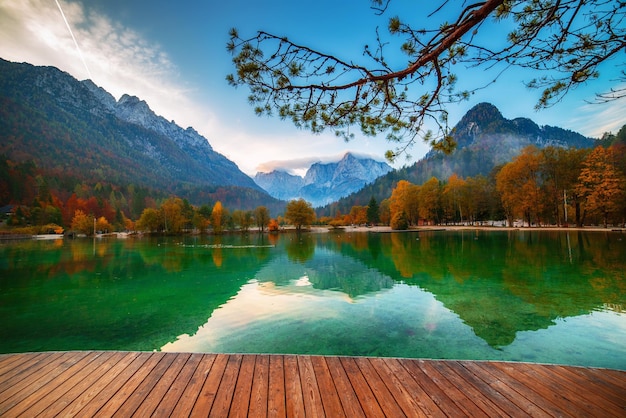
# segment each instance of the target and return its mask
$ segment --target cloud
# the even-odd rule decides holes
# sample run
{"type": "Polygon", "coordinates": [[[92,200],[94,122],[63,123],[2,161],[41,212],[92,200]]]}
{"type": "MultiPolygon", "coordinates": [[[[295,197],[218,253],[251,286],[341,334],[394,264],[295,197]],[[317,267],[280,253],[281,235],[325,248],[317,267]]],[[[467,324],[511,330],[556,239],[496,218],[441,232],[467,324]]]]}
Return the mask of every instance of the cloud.
{"type": "Polygon", "coordinates": [[[170,119],[174,119],[183,127],[197,125],[196,121],[205,121],[212,116],[210,110],[191,102],[190,95],[193,91],[180,82],[177,68],[159,45],[143,39],[138,33],[115,22],[106,16],[88,10],[79,3],[59,0],[76,41],[74,41],[55,2],[40,0],[1,0],[0,5],[0,56],[11,61],[26,62],[36,65],[51,65],[69,73],[79,80],[90,77],[85,66],[91,70],[92,81],[118,98],[123,94],[135,95],[145,100],[156,113],[170,119]],[[86,65],[81,58],[75,44],[80,46],[86,65]]]}
{"type": "Polygon", "coordinates": [[[329,155],[307,157],[285,160],[274,160],[265,162],[257,166],[257,171],[262,172],[281,171],[285,171],[291,174],[303,175],[310,166],[316,163],[326,164],[340,161],[348,152],[358,157],[365,158],[370,158],[381,162],[380,156],[366,153],[365,153],[346,150],[340,153],[329,155]]]}

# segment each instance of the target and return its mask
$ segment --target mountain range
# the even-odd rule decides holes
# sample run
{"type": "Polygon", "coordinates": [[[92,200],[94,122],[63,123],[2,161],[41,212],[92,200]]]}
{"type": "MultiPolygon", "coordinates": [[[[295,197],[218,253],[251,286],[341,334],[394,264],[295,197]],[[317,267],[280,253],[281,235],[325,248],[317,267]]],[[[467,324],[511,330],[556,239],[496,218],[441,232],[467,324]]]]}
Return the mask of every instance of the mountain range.
{"type": "MultiPolygon", "coordinates": [[[[277,203],[234,163],[213,149],[207,139],[190,127],[185,129],[155,114],[144,100],[124,94],[117,102],[113,96],[89,80],[80,81],[54,67],[39,67],[24,63],[14,63],[0,59],[0,153],[14,161],[29,159],[51,174],[58,173],[90,182],[108,182],[114,184],[133,184],[189,198],[192,203],[201,203],[197,197],[207,200],[216,192],[226,197],[247,194],[253,203],[277,203]]],[[[235,196],[233,201],[242,199],[235,196]]]]}
{"type": "Polygon", "coordinates": [[[497,107],[489,103],[479,103],[469,110],[453,128],[451,134],[457,143],[455,150],[450,155],[439,151],[430,151],[421,159],[412,165],[387,173],[362,189],[318,211],[319,215],[330,215],[336,208],[345,214],[353,205],[367,205],[372,196],[380,201],[389,197],[398,180],[407,180],[414,184],[421,185],[433,177],[445,182],[453,173],[462,178],[473,177],[478,175],[489,176],[494,168],[510,161],[528,146],[535,146],[541,149],[550,146],[568,148],[589,148],[596,145],[598,141],[572,131],[552,126],[540,126],[528,118],[505,119],[497,107]]]}
{"type": "Polygon", "coordinates": [[[277,170],[267,173],[258,172],[254,178],[255,182],[272,196],[278,199],[287,200],[302,198],[316,207],[322,206],[335,201],[359,190],[379,177],[393,170],[387,163],[377,161],[373,159],[356,155],[352,153],[346,153],[340,161],[327,163],[318,162],[311,165],[307,171],[304,177],[293,175],[281,170],[277,170]]]}
{"type": "MultiPolygon", "coordinates": [[[[273,214],[282,213],[286,200],[301,197],[317,206],[328,205],[317,212],[322,216],[334,206],[346,214],[353,205],[367,205],[372,196],[380,201],[389,197],[398,180],[404,179],[416,184],[422,184],[433,176],[445,181],[453,173],[461,177],[489,175],[495,167],[511,160],[526,146],[593,147],[594,140],[574,132],[551,126],[540,126],[526,118],[506,119],[495,106],[485,102],[474,106],[454,127],[452,135],[459,146],[449,156],[433,150],[413,165],[396,170],[383,163],[349,153],[336,163],[314,163],[303,178],[285,172],[257,173],[254,180],[239,170],[236,164],[214,150],[207,139],[190,127],[185,129],[155,114],[146,102],[134,96],[124,95],[118,100],[90,80],[80,81],[54,67],[39,67],[24,63],[14,63],[0,59],[0,156],[13,164],[35,163],[51,189],[62,190],[65,199],[86,184],[91,191],[108,185],[121,194],[121,188],[132,186],[145,188],[143,196],[180,196],[197,205],[220,201],[230,209],[251,209],[260,205],[268,206],[273,214]]],[[[0,197],[8,202],[6,190],[18,190],[11,179],[0,178],[0,197]]]]}

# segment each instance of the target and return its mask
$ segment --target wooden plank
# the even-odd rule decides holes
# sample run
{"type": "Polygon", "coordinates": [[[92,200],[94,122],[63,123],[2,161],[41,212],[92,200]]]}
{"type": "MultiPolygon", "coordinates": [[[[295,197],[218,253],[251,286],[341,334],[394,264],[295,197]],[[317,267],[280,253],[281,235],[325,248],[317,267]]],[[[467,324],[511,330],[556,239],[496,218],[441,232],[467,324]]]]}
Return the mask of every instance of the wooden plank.
{"type": "Polygon", "coordinates": [[[254,371],[253,381],[251,389],[249,408],[250,415],[256,417],[264,417],[267,413],[267,408],[269,377],[269,355],[257,355],[254,371]]]}
{"type": "MultiPolygon", "coordinates": [[[[626,399],[626,390],[615,392],[606,389],[605,385],[599,382],[600,379],[596,378],[594,371],[587,369],[583,369],[590,373],[580,374],[574,372],[573,368],[561,366],[554,366],[552,370],[562,378],[572,382],[578,393],[583,393],[583,396],[590,394],[594,397],[595,401],[600,403],[604,406],[608,407],[613,411],[619,410],[623,410],[623,405],[626,399]],[[612,405],[606,405],[610,403],[612,405]]],[[[607,375],[602,375],[600,380],[604,380],[607,375]]],[[[622,379],[617,380],[621,382],[622,379]]]]}
{"type": "Polygon", "coordinates": [[[387,358],[389,359],[371,359],[381,377],[384,375],[383,380],[402,408],[407,415],[414,414],[432,416],[444,416],[443,412],[415,381],[412,377],[402,366],[397,359],[387,358]]]}
{"type": "Polygon", "coordinates": [[[279,417],[286,417],[285,379],[283,357],[282,355],[271,355],[269,358],[269,380],[268,397],[267,416],[272,418],[279,417]]]}
{"type": "Polygon", "coordinates": [[[98,412],[98,415],[102,415],[118,417],[128,417],[134,414],[142,403],[150,394],[158,382],[164,375],[172,363],[175,357],[166,353],[159,353],[159,362],[147,373],[136,373],[131,380],[131,386],[125,385],[122,391],[117,393],[114,400],[109,405],[105,405],[102,410],[98,412]],[[123,402],[119,403],[120,398],[124,398],[123,402]]]}
{"type": "Polygon", "coordinates": [[[359,403],[366,416],[385,416],[377,399],[364,376],[353,358],[346,357],[342,357],[339,359],[352,388],[353,388],[359,403]]]}
{"type": "MultiPolygon", "coordinates": [[[[90,375],[112,357],[115,353],[91,353],[83,359],[84,364],[76,363],[73,368],[70,368],[46,385],[45,390],[40,390],[32,394],[19,405],[23,407],[21,412],[31,416],[42,416],[44,412],[48,415],[52,415],[51,410],[58,409],[63,409],[66,403],[59,400],[78,385],[87,382],[90,375]]],[[[10,413],[18,415],[18,410],[14,408],[10,413]]],[[[82,393],[80,385],[77,392],[82,393]]]]}
{"type": "Polygon", "coordinates": [[[334,381],[324,357],[318,356],[311,356],[310,358],[312,363],[322,403],[326,416],[331,417],[344,417],[346,416],[334,381]]]}
{"type": "Polygon", "coordinates": [[[234,392],[243,356],[239,354],[228,355],[228,361],[223,376],[216,394],[214,403],[209,414],[210,417],[223,417],[228,416],[230,410],[234,392]]]}
{"type": "Polygon", "coordinates": [[[222,354],[216,355],[210,370],[206,378],[191,412],[191,417],[207,417],[213,405],[217,391],[226,367],[229,356],[222,354]]]}
{"type": "Polygon", "coordinates": [[[143,416],[236,415],[309,416],[422,416],[426,415],[481,416],[626,416],[626,371],[517,363],[305,356],[259,355],[220,355],[159,353],[73,352],[66,353],[17,354],[13,361],[0,355],[0,365],[6,372],[0,376],[0,405],[5,408],[2,416],[110,416],[114,414],[143,416]]]}
{"type": "Polygon", "coordinates": [[[202,354],[195,353],[197,354],[190,354],[175,380],[169,384],[166,392],[152,414],[151,417],[170,417],[174,408],[180,400],[182,395],[198,366],[203,356],[202,354]]]}
{"type": "MultiPolygon", "coordinates": [[[[62,353],[43,353],[33,357],[32,361],[22,362],[11,370],[7,370],[7,372],[1,376],[2,381],[2,385],[0,385],[0,405],[9,398],[15,394],[15,385],[26,379],[31,375],[37,372],[48,364],[62,356],[62,353]],[[10,389],[14,393],[5,392],[10,389]]],[[[24,356],[28,358],[29,354],[24,356]]]]}
{"type": "Polygon", "coordinates": [[[498,406],[504,413],[499,415],[510,416],[514,416],[520,412],[517,406],[501,393],[479,377],[475,375],[465,368],[462,361],[449,361],[445,363],[449,367],[463,379],[464,383],[462,387],[472,386],[476,389],[477,397],[483,399],[488,399],[498,406]]]}
{"type": "Polygon", "coordinates": [[[401,365],[410,373],[413,378],[422,388],[427,396],[430,397],[443,413],[449,416],[462,416],[466,414],[448,395],[446,389],[440,387],[414,360],[400,359],[401,365]]]}
{"type": "Polygon", "coordinates": [[[74,416],[79,415],[79,411],[84,410],[87,414],[82,416],[90,416],[88,405],[92,402],[98,406],[90,411],[96,412],[109,398],[106,393],[106,388],[115,387],[115,382],[121,385],[125,382],[124,377],[124,372],[128,373],[128,370],[141,367],[149,358],[149,354],[144,354],[141,359],[137,361],[140,357],[140,353],[135,352],[133,353],[125,353],[120,361],[103,374],[99,376],[95,376],[96,380],[77,398],[69,401],[68,405],[58,414],[61,416],[74,416]],[[101,402],[97,404],[97,396],[104,394],[100,397],[101,402]]]}
{"type": "MultiPolygon", "coordinates": [[[[4,415],[5,413],[30,395],[46,385],[50,381],[86,356],[88,353],[62,353],[58,355],[52,354],[53,360],[13,385],[11,382],[11,387],[1,393],[4,400],[0,405],[0,416],[4,415]]],[[[20,374],[15,377],[20,379],[20,374]]]]}
{"type": "Polygon", "coordinates": [[[469,400],[486,414],[489,416],[506,416],[506,413],[501,409],[489,398],[485,396],[478,389],[472,385],[467,384],[465,380],[451,368],[449,362],[439,361],[431,361],[430,365],[442,375],[452,385],[458,390],[465,394],[469,400]]]}
{"type": "Polygon", "coordinates": [[[560,412],[552,406],[550,402],[540,402],[536,393],[528,390],[526,386],[522,384],[511,384],[510,378],[498,372],[497,368],[481,362],[463,362],[463,366],[486,382],[497,391],[507,398],[519,408],[519,410],[524,412],[531,416],[544,416],[548,413],[555,413],[560,416],[560,412]],[[536,405],[540,403],[543,405],[536,405]]]}
{"type": "Polygon", "coordinates": [[[489,371],[494,377],[494,378],[506,383],[509,386],[515,389],[523,398],[527,399],[542,410],[553,416],[560,416],[563,412],[555,403],[541,395],[537,388],[536,381],[532,379],[528,379],[527,376],[516,371],[510,371],[503,367],[504,363],[495,362],[493,363],[479,363],[478,366],[489,371]]]}
{"type": "Polygon", "coordinates": [[[571,391],[569,387],[556,379],[554,379],[552,374],[548,372],[548,366],[543,365],[539,367],[532,364],[524,364],[520,366],[522,373],[535,376],[548,391],[558,394],[559,403],[557,405],[570,413],[580,416],[596,416],[597,412],[597,408],[585,399],[580,397],[578,393],[571,391]]]}
{"type": "Polygon", "coordinates": [[[243,357],[236,385],[231,409],[228,417],[247,417],[249,409],[255,365],[256,360],[256,356],[252,355],[248,355],[243,357]]]}
{"type": "Polygon", "coordinates": [[[103,360],[100,365],[90,371],[88,375],[81,375],[80,381],[53,403],[46,406],[45,410],[41,411],[39,417],[51,417],[63,415],[68,417],[69,413],[61,414],[61,411],[66,410],[76,399],[86,399],[89,389],[95,386],[98,380],[102,378],[107,372],[119,364],[127,354],[119,352],[108,352],[102,354],[101,359],[103,360]]]}
{"type": "Polygon", "coordinates": [[[160,361],[163,357],[163,353],[146,353],[145,359],[141,358],[136,359],[138,364],[133,363],[134,367],[129,367],[123,370],[119,379],[115,380],[109,385],[79,413],[83,416],[103,416],[108,417],[112,416],[141,383],[142,381],[160,361]]]}
{"type": "Polygon", "coordinates": [[[298,358],[294,355],[285,355],[283,360],[284,364],[285,383],[286,415],[291,418],[300,418],[305,417],[305,410],[303,397],[303,393],[298,366],[298,358]]]}
{"type": "MultiPolygon", "coordinates": [[[[152,416],[167,391],[177,378],[181,370],[191,355],[190,353],[178,353],[180,354],[168,353],[165,357],[172,357],[174,361],[168,361],[168,365],[163,374],[157,374],[155,369],[154,379],[157,381],[149,384],[145,381],[147,394],[133,413],[135,416],[152,416]]],[[[123,417],[123,412],[118,411],[123,417]]]]}
{"type": "Polygon", "coordinates": [[[326,357],[325,360],[339,397],[343,410],[348,417],[365,417],[365,413],[361,405],[355,390],[339,358],[335,357],[326,357]]]}
{"type": "Polygon", "coordinates": [[[372,391],[377,400],[378,403],[384,411],[386,416],[393,417],[401,417],[406,416],[389,390],[370,362],[369,358],[354,358],[353,360],[358,367],[372,391]]]}
{"type": "Polygon", "coordinates": [[[23,370],[22,365],[27,362],[31,363],[33,365],[37,363],[41,359],[47,357],[46,353],[32,354],[26,354],[0,355],[0,376],[3,380],[7,379],[11,376],[11,372],[20,372],[23,370]]]}
{"type": "Polygon", "coordinates": [[[594,369],[578,367],[567,367],[568,372],[575,374],[581,378],[583,382],[589,383],[593,384],[595,388],[613,399],[617,398],[621,400],[626,399],[626,389],[621,385],[625,379],[624,378],[624,372],[620,371],[617,377],[613,377],[609,370],[605,369],[594,369]]]}
{"type": "Polygon", "coordinates": [[[325,416],[320,393],[313,365],[310,356],[298,356],[298,368],[299,370],[306,415],[314,417],[323,417],[325,416]]]}
{"type": "MultiPolygon", "coordinates": [[[[50,391],[53,393],[61,386],[59,390],[64,391],[62,385],[76,373],[79,372],[96,358],[100,354],[92,355],[88,355],[84,353],[85,355],[80,356],[79,360],[75,362],[70,361],[65,364],[72,364],[68,367],[62,367],[50,372],[46,378],[46,382],[45,386],[38,381],[28,387],[28,390],[21,391],[19,395],[23,398],[4,413],[16,416],[24,413],[36,403],[50,391]]],[[[35,417],[36,413],[31,415],[35,417]]]]}
{"type": "Polygon", "coordinates": [[[485,417],[489,416],[462,391],[458,388],[441,373],[434,365],[437,361],[423,360],[411,360],[414,366],[420,368],[426,376],[425,378],[429,379],[444,392],[450,400],[452,402],[463,411],[463,415],[476,418],[481,417],[485,417]]]}
{"type": "Polygon", "coordinates": [[[173,408],[171,414],[165,414],[165,416],[170,416],[174,417],[181,416],[188,416],[193,409],[195,404],[217,356],[213,354],[198,355],[200,356],[199,362],[193,373],[190,380],[186,385],[177,403],[173,408]]]}

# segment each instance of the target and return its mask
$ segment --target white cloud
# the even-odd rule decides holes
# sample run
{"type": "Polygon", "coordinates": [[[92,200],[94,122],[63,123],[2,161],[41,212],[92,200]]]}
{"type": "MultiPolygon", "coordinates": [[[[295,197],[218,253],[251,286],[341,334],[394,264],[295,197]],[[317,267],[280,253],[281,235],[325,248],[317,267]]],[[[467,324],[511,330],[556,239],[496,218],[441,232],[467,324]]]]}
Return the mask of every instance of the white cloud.
{"type": "MultiPolygon", "coordinates": [[[[123,94],[135,95],[146,101],[156,113],[170,119],[175,119],[182,127],[193,126],[199,130],[196,122],[213,118],[211,112],[203,106],[193,102],[190,98],[192,90],[183,86],[179,80],[176,66],[171,62],[167,54],[159,45],[149,42],[132,30],[124,27],[105,16],[86,11],[81,4],[59,0],[65,15],[92,75],[92,81],[118,98],[123,94]]],[[[88,78],[88,74],[58,8],[54,2],[42,0],[3,0],[0,4],[0,56],[11,61],[26,62],[36,65],[51,65],[57,67],[79,79],[88,78]]]]}

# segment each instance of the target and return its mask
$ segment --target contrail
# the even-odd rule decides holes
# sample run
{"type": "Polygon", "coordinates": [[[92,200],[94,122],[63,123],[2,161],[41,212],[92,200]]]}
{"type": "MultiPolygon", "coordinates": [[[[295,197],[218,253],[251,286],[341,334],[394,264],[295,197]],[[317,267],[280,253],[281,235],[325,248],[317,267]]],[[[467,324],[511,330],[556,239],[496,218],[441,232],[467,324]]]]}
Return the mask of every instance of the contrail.
{"type": "Polygon", "coordinates": [[[77,51],[86,70],[88,74],[90,79],[92,79],[92,76],[90,71],[85,60],[74,35],[64,13],[58,0],[55,0],[61,14],[69,32],[74,42],[77,51]]]}

